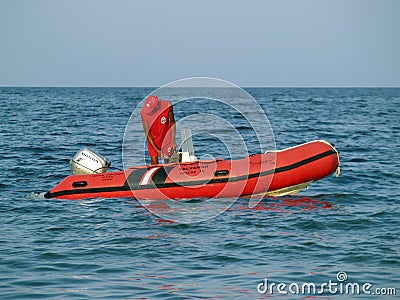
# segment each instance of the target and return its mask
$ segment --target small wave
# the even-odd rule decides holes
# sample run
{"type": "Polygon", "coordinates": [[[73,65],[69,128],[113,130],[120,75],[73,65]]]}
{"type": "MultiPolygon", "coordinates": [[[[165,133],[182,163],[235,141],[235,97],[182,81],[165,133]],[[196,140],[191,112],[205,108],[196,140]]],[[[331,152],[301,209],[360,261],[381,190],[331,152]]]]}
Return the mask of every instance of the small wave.
{"type": "Polygon", "coordinates": [[[97,203],[103,202],[106,199],[104,198],[86,198],[88,199],[83,199],[79,201],[79,205],[86,206],[91,206],[97,203]]]}
{"type": "Polygon", "coordinates": [[[46,199],[44,196],[46,192],[37,193],[35,192],[31,192],[29,193],[23,198],[31,200],[34,199],[39,199],[41,200],[46,199]]]}
{"type": "Polygon", "coordinates": [[[367,159],[359,158],[354,158],[347,161],[348,162],[368,162],[368,160],[367,159]]]}

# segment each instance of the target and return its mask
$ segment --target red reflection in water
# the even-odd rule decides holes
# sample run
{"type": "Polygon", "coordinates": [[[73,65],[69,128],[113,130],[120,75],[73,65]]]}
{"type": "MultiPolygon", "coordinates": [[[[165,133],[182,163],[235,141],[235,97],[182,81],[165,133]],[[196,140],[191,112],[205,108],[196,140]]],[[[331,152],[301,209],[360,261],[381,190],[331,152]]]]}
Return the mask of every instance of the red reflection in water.
{"type": "Polygon", "coordinates": [[[298,208],[301,212],[305,212],[317,209],[331,209],[333,205],[329,202],[321,199],[308,197],[309,196],[297,196],[299,197],[281,198],[283,197],[275,198],[268,198],[268,200],[277,200],[275,201],[268,201],[265,199],[259,203],[256,207],[250,209],[246,203],[246,205],[236,206],[232,207],[231,210],[264,210],[268,211],[285,213],[292,212],[292,208],[298,208]]]}
{"type": "MultiPolygon", "coordinates": [[[[332,209],[332,203],[317,197],[301,196],[289,196],[285,197],[269,197],[262,200],[255,208],[249,208],[247,200],[241,199],[234,205],[227,210],[239,213],[241,211],[267,211],[279,213],[287,213],[289,214],[299,212],[305,212],[315,210],[319,210],[332,209]]],[[[168,213],[181,210],[174,207],[169,206],[167,201],[163,200],[153,200],[148,202],[148,204],[143,206],[137,204],[137,207],[143,207],[150,213],[148,214],[154,213],[159,216],[155,221],[159,223],[174,224],[178,222],[168,219],[162,219],[160,213],[168,213]]],[[[211,211],[213,208],[212,202],[206,202],[211,211]]],[[[218,199],[213,199],[213,201],[218,201],[218,199]]],[[[204,210],[206,207],[202,207],[204,210]]]]}
{"type": "Polygon", "coordinates": [[[154,235],[149,235],[145,237],[147,238],[152,239],[163,238],[164,238],[168,235],[164,234],[156,234],[154,235]]]}
{"type": "Polygon", "coordinates": [[[171,207],[164,201],[152,201],[150,204],[145,206],[145,208],[149,210],[160,211],[167,211],[171,210],[171,207]]]}
{"type": "Polygon", "coordinates": [[[136,274],[145,278],[152,278],[159,279],[163,279],[167,278],[166,276],[158,275],[142,274],[138,274],[140,273],[136,274]]]}
{"type": "Polygon", "coordinates": [[[178,287],[177,285],[173,284],[165,284],[158,288],[160,290],[166,290],[172,292],[184,290],[183,289],[182,287],[178,287]]]}
{"type": "Polygon", "coordinates": [[[176,222],[172,220],[162,219],[156,219],[156,222],[163,223],[171,223],[169,224],[173,223],[177,223],[176,222]]]}

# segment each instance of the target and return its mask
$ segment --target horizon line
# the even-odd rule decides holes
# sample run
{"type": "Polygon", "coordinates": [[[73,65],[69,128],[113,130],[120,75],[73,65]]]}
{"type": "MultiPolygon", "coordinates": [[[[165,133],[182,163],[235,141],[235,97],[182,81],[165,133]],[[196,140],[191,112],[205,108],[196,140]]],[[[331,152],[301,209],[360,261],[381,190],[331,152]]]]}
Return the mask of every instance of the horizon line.
{"type": "MultiPolygon", "coordinates": [[[[49,86],[43,85],[0,85],[0,88],[160,88],[156,86],[145,85],[129,86],[119,85],[113,86],[97,85],[99,86],[93,85],[47,85],[49,86]]],[[[363,86],[328,86],[262,86],[256,85],[252,86],[239,86],[242,88],[400,88],[400,86],[363,86]]],[[[212,86],[212,88],[231,88],[229,87],[224,87],[212,86]]],[[[193,88],[204,88],[204,87],[193,86],[193,88]]],[[[183,88],[192,88],[191,86],[186,86],[183,88]]],[[[172,87],[175,88],[180,88],[178,87],[172,87]]],[[[205,87],[210,88],[211,87],[205,87]]]]}

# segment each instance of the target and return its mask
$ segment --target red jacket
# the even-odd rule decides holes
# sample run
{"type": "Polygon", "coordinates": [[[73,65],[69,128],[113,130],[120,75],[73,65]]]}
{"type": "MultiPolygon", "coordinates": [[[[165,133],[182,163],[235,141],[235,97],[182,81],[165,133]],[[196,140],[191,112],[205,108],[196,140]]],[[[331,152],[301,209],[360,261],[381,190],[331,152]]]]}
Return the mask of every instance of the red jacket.
{"type": "MultiPolygon", "coordinates": [[[[165,100],[159,100],[159,106],[158,110],[152,113],[145,113],[142,109],[141,114],[143,121],[147,123],[150,129],[150,133],[154,141],[156,146],[160,149],[162,153],[168,155],[168,149],[172,144],[172,138],[170,129],[169,110],[170,103],[165,100]]],[[[148,149],[150,156],[157,156],[156,151],[148,141],[148,149]]]]}

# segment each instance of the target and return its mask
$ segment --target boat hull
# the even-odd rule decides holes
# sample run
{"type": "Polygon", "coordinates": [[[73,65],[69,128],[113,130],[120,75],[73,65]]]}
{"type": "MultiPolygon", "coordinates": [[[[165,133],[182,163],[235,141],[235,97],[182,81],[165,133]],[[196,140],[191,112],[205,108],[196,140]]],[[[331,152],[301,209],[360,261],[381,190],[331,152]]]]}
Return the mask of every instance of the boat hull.
{"type": "Polygon", "coordinates": [[[85,175],[70,175],[44,195],[48,198],[68,199],[101,198],[118,198],[129,197],[139,199],[171,199],[212,198],[222,198],[241,197],[255,195],[269,195],[276,196],[296,193],[312,182],[323,178],[337,171],[339,167],[339,154],[333,146],[324,141],[315,141],[282,150],[253,155],[237,160],[218,160],[202,161],[187,163],[132,167],[124,171],[85,175]]]}

